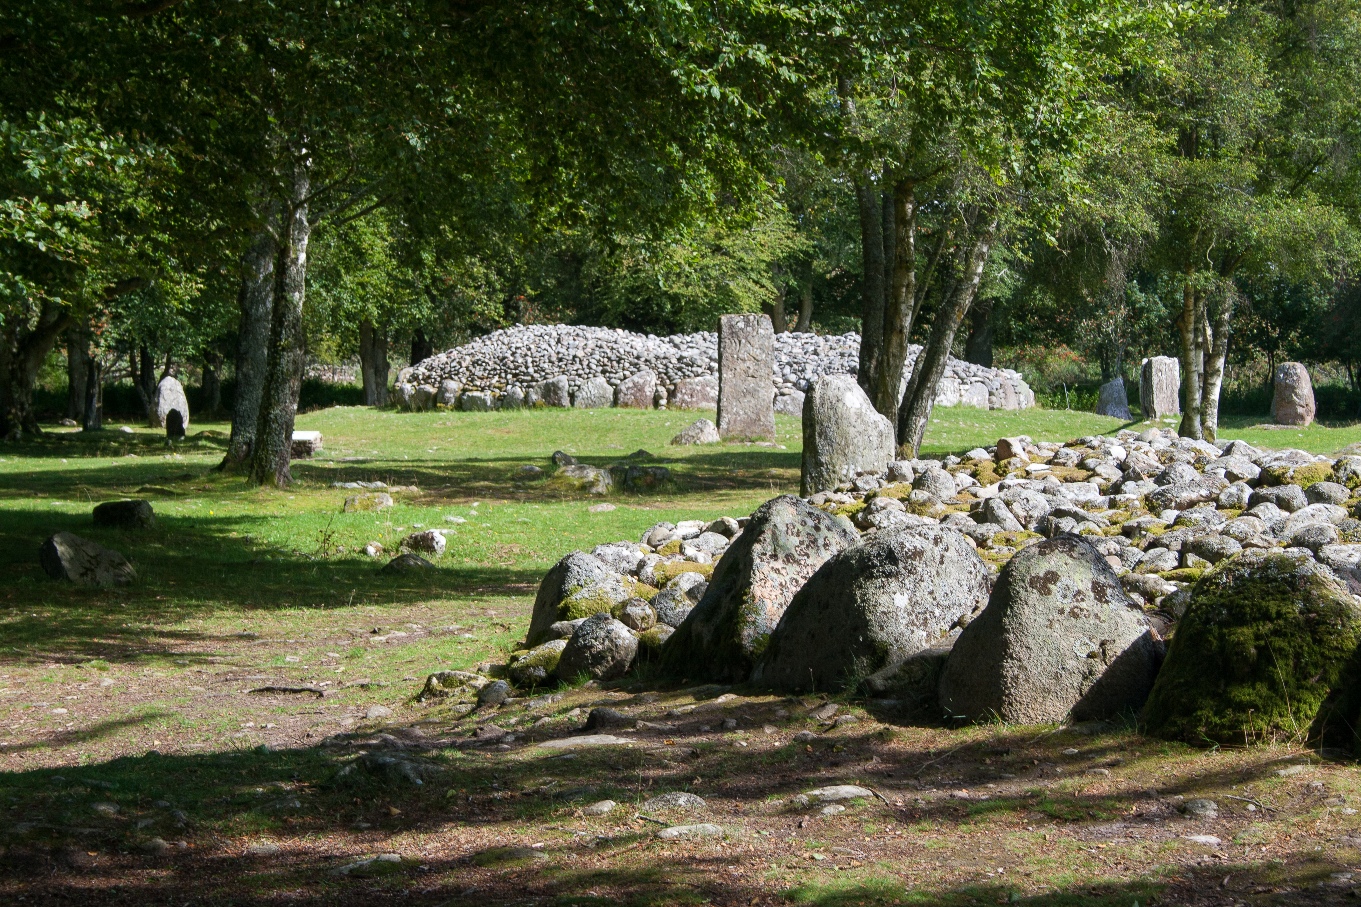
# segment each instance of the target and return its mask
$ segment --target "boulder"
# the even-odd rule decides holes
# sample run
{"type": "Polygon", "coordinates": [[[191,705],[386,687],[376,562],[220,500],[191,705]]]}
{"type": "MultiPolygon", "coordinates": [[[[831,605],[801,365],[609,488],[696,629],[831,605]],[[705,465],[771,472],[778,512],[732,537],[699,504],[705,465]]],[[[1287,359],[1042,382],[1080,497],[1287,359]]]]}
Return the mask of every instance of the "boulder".
{"type": "Polygon", "coordinates": [[[1133,417],[1128,404],[1128,395],[1121,375],[1102,385],[1099,390],[1096,414],[1117,418],[1126,421],[1132,421],[1133,417]]]}
{"type": "Polygon", "coordinates": [[[1283,425],[1306,426],[1312,423],[1316,414],[1316,405],[1309,373],[1303,364],[1296,362],[1287,362],[1280,365],[1275,369],[1272,413],[1275,423],[1283,425]]]}
{"type": "Polygon", "coordinates": [[[821,491],[833,490],[863,474],[882,475],[894,457],[894,427],[887,418],[877,412],[853,375],[832,375],[817,378],[805,398],[803,414],[803,445],[801,475],[801,494],[806,497],[821,491]]]}
{"type": "Polygon", "coordinates": [[[122,554],[68,532],[57,532],[40,545],[39,556],[40,564],[50,578],[63,579],[84,587],[128,586],[136,577],[134,569],[122,554]]]}
{"type": "Polygon", "coordinates": [[[323,439],[321,431],[294,431],[291,436],[290,459],[306,459],[312,457],[323,449],[323,439]]]}
{"type": "Polygon", "coordinates": [[[762,314],[724,315],[720,317],[718,345],[719,359],[717,425],[720,436],[726,440],[775,440],[775,430],[773,404],[774,332],[769,316],[762,314]]]}
{"type": "Polygon", "coordinates": [[[776,395],[773,406],[774,413],[802,418],[806,396],[802,391],[793,390],[776,395]]]}
{"type": "Polygon", "coordinates": [[[990,588],[990,573],[966,537],[953,530],[931,525],[882,530],[863,543],[843,550],[825,563],[792,598],[753,673],[753,681],[787,692],[840,691],[857,683],[858,679],[941,642],[956,625],[985,605],[990,588]]]}
{"type": "Polygon", "coordinates": [[[720,443],[721,439],[716,426],[710,419],[699,419],[684,429],[670,440],[672,445],[683,446],[720,443]]]}
{"type": "Polygon", "coordinates": [[[708,375],[678,380],[668,400],[668,409],[695,410],[716,409],[718,401],[718,380],[708,375]]]}
{"type": "Polygon", "coordinates": [[[460,383],[452,379],[442,379],[436,395],[436,403],[441,406],[452,408],[456,406],[463,389],[460,383]]]}
{"type": "Polygon", "coordinates": [[[168,416],[172,411],[179,412],[181,421],[179,437],[183,437],[183,431],[187,431],[190,424],[188,403],[184,389],[180,382],[172,376],[165,376],[157,385],[152,412],[154,427],[166,429],[168,416]]]}
{"type": "Polygon", "coordinates": [[[1171,642],[1164,665],[1142,715],[1148,733],[1189,742],[1240,745],[1246,742],[1293,739],[1311,723],[1361,641],[1361,608],[1330,570],[1308,559],[1273,550],[1249,550],[1214,567],[1195,584],[1171,642]]]}
{"type": "Polygon", "coordinates": [[[419,384],[414,389],[411,396],[411,410],[421,412],[428,411],[434,407],[437,390],[434,386],[427,384],[419,384]]]}
{"type": "Polygon", "coordinates": [[[1158,356],[1144,360],[1141,371],[1140,400],[1143,418],[1147,421],[1180,414],[1180,386],[1179,361],[1174,357],[1158,356]]]}
{"type": "Polygon", "coordinates": [[[616,406],[623,408],[650,409],[653,405],[657,383],[656,373],[650,369],[642,370],[621,381],[616,390],[616,406]]]}
{"type": "Polygon", "coordinates": [[[402,540],[402,547],[414,552],[421,552],[429,554],[435,557],[441,557],[445,552],[447,545],[447,541],[442,531],[438,530],[425,530],[409,534],[402,540]]]}
{"type": "Polygon", "coordinates": [[[376,512],[394,507],[393,499],[389,494],[382,492],[371,492],[350,496],[345,499],[343,506],[343,512],[376,512]]]}
{"type": "Polygon", "coordinates": [[[658,621],[674,628],[680,625],[703,596],[708,586],[708,579],[702,574],[694,572],[684,572],[671,579],[652,600],[651,604],[657,616],[658,621]]]}
{"type": "Polygon", "coordinates": [[[526,404],[526,395],[523,389],[518,386],[513,386],[506,389],[497,402],[498,409],[503,410],[516,410],[524,408],[526,404]]]}
{"type": "Polygon", "coordinates": [[[528,645],[534,646],[548,638],[550,628],[557,622],[564,619],[560,611],[560,606],[565,599],[584,588],[606,578],[611,572],[607,566],[593,555],[575,550],[561,559],[544,577],[537,591],[527,638],[528,645]]]}
{"type": "Polygon", "coordinates": [[[593,495],[603,495],[609,492],[613,484],[613,479],[610,470],[583,464],[571,464],[558,469],[551,480],[552,484],[568,491],[582,492],[593,495]]]}
{"type": "Polygon", "coordinates": [[[92,514],[94,526],[101,528],[132,529],[150,529],[155,527],[156,521],[152,506],[147,500],[122,500],[102,503],[94,507],[92,514]]]}
{"type": "Polygon", "coordinates": [[[560,679],[570,682],[583,675],[596,679],[612,679],[623,675],[631,666],[638,650],[638,640],[625,625],[606,613],[599,613],[586,619],[567,642],[559,658],[555,672],[560,679]]]}
{"type": "Polygon", "coordinates": [[[696,680],[745,681],[794,594],[828,558],[858,542],[860,537],[849,521],[827,513],[798,498],[786,495],[767,502],[754,512],[739,537],[733,541],[716,566],[703,597],[660,650],[664,673],[696,680]]]}
{"type": "Polygon", "coordinates": [[[1024,724],[1105,718],[1141,707],[1148,694],[1160,665],[1161,645],[1152,634],[1147,620],[1124,591],[1108,563],[1093,546],[1076,536],[1064,535],[1023,548],[1004,566],[985,610],[962,630],[941,676],[940,703],[947,713],[977,721],[996,719],[1024,724]]]}
{"type": "Polygon", "coordinates": [[[412,572],[419,572],[435,569],[435,565],[419,555],[409,552],[398,555],[381,568],[380,573],[387,574],[394,574],[412,572]]]}
{"type": "Polygon", "coordinates": [[[571,407],[571,401],[568,378],[564,376],[558,376],[538,383],[531,388],[528,397],[528,401],[531,406],[540,404],[547,407],[566,408],[571,407]]]}
{"type": "Polygon", "coordinates": [[[577,408],[607,408],[611,406],[614,400],[614,389],[605,378],[596,376],[581,384],[572,399],[572,407],[577,408]]]}
{"type": "Polygon", "coordinates": [[[514,682],[523,686],[532,686],[545,683],[554,674],[561,655],[567,644],[567,639],[563,638],[548,641],[511,660],[506,670],[514,682]]]}
{"type": "Polygon", "coordinates": [[[495,410],[495,402],[490,392],[480,391],[469,391],[462,394],[459,400],[459,409],[466,412],[489,412],[495,410]]]}

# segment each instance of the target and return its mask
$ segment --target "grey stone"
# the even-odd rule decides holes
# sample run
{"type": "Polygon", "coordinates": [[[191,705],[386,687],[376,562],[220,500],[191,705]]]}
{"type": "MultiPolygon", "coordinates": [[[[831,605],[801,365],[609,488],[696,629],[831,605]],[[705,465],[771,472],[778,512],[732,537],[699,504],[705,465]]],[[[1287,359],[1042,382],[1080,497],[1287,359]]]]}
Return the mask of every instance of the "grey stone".
{"type": "Polygon", "coordinates": [[[459,400],[459,409],[468,412],[490,412],[495,408],[493,399],[490,393],[479,391],[469,391],[462,394],[459,400]]]}
{"type": "Polygon", "coordinates": [[[530,405],[541,404],[546,407],[567,408],[571,407],[571,399],[568,380],[566,376],[557,376],[540,382],[532,387],[529,397],[530,405]]]}
{"type": "Polygon", "coordinates": [[[1338,544],[1340,540],[1340,534],[1335,526],[1327,522],[1315,522],[1300,525],[1288,530],[1285,539],[1289,546],[1306,548],[1315,553],[1326,546],[1332,546],[1338,544]]]}
{"type": "Polygon", "coordinates": [[[613,572],[621,574],[636,574],[642,565],[646,557],[637,544],[629,542],[616,542],[596,546],[590,553],[613,572]]]}
{"type": "Polygon", "coordinates": [[[605,378],[596,376],[590,379],[582,384],[573,396],[572,403],[573,408],[607,408],[611,406],[614,400],[614,389],[605,378]]]}
{"type": "Polygon", "coordinates": [[[565,640],[570,637],[585,618],[583,617],[570,620],[562,620],[554,622],[549,628],[547,635],[550,640],[565,640]]]}
{"type": "Polygon", "coordinates": [[[913,483],[914,489],[925,492],[933,499],[939,501],[946,501],[954,497],[957,493],[957,487],[953,478],[948,472],[941,468],[928,466],[917,474],[913,483]]]}
{"type": "Polygon", "coordinates": [[[721,439],[716,426],[710,419],[699,419],[684,429],[670,440],[672,445],[683,446],[720,443],[721,439]]]}
{"type": "Polygon", "coordinates": [[[634,598],[624,603],[619,610],[618,619],[626,626],[633,631],[640,632],[650,629],[657,624],[657,615],[653,608],[644,600],[640,598],[634,598]]]}
{"type": "Polygon", "coordinates": [[[885,472],[894,455],[894,426],[878,412],[852,375],[832,375],[818,378],[811,386],[804,402],[801,478],[801,494],[806,497],[820,491],[832,490],[864,473],[877,475],[885,472]]]}
{"type": "Polygon", "coordinates": [[[1341,505],[1346,503],[1351,498],[1351,493],[1345,485],[1330,481],[1316,482],[1304,490],[1305,498],[1311,504],[1322,504],[1341,505]]]}
{"type": "Polygon", "coordinates": [[[803,795],[812,803],[829,803],[857,799],[874,800],[875,796],[873,791],[861,786],[844,784],[824,787],[809,791],[803,795]]]}
{"type": "Polygon", "coordinates": [[[1293,513],[1307,507],[1309,503],[1302,489],[1296,485],[1282,485],[1255,489],[1248,503],[1252,507],[1262,503],[1271,503],[1287,513],[1293,513]]]}
{"type": "Polygon", "coordinates": [[[582,808],[582,814],[590,816],[601,816],[606,815],[613,811],[617,806],[616,801],[608,800],[598,801],[582,808]]]}
{"type": "Polygon", "coordinates": [[[477,693],[477,703],[479,707],[487,708],[500,706],[510,697],[511,691],[509,684],[504,680],[496,680],[482,687],[477,693]]]}
{"type": "Polygon", "coordinates": [[[1183,547],[1183,552],[1192,554],[1212,564],[1239,553],[1242,549],[1241,543],[1229,536],[1216,533],[1208,533],[1196,537],[1185,543],[1183,547]]]}
{"type": "Polygon", "coordinates": [[[677,574],[653,599],[651,603],[659,621],[674,628],[680,625],[703,596],[708,587],[708,582],[702,574],[691,572],[677,574]]]}
{"type": "Polygon", "coordinates": [[[1180,390],[1179,362],[1176,358],[1161,356],[1144,360],[1141,372],[1140,397],[1143,419],[1153,420],[1180,414],[1179,394],[1180,390]]]}
{"type": "Polygon", "coordinates": [[[417,572],[435,569],[434,564],[419,555],[411,553],[403,553],[390,561],[379,571],[384,574],[393,574],[411,572],[417,572]]]}
{"type": "Polygon", "coordinates": [[[940,683],[941,706],[949,713],[977,720],[999,719],[1019,724],[1103,718],[1140,707],[1154,684],[1162,649],[1151,633],[1147,620],[1125,593],[1105,559],[1090,544],[1074,536],[1063,536],[1022,549],[1005,565],[984,611],[964,628],[947,661],[940,683]]]}
{"type": "Polygon", "coordinates": [[[1131,421],[1133,417],[1128,405],[1128,396],[1122,377],[1118,376],[1112,380],[1102,385],[1099,390],[1096,414],[1117,418],[1126,421],[1131,421]]]}
{"type": "Polygon", "coordinates": [[[347,513],[352,512],[375,512],[385,510],[394,506],[394,500],[389,494],[380,492],[374,493],[363,493],[347,497],[343,504],[343,511],[347,513]]]}
{"type": "Polygon", "coordinates": [[[1260,476],[1260,467],[1245,458],[1233,456],[1223,456],[1207,464],[1205,470],[1222,470],[1226,479],[1232,482],[1255,482],[1260,476]]]}
{"type": "MultiPolygon", "coordinates": [[[[567,639],[585,619],[572,622],[571,630],[562,637],[553,639],[531,649],[511,662],[506,670],[513,681],[521,686],[533,686],[546,683],[553,675],[561,655],[567,644],[567,639]]],[[[559,623],[552,626],[557,629],[559,623]]]]}
{"type": "Polygon", "coordinates": [[[616,405],[621,408],[650,409],[653,405],[657,384],[657,375],[653,370],[644,368],[620,382],[616,390],[616,405]]]}
{"type": "Polygon", "coordinates": [[[718,403],[719,385],[716,378],[709,376],[699,376],[678,381],[668,400],[668,409],[695,410],[716,409],[718,403]]]}
{"type": "Polygon", "coordinates": [[[292,434],[290,440],[290,459],[308,459],[321,452],[324,446],[322,433],[318,431],[301,431],[295,430],[292,434]]]}
{"type": "Polygon", "coordinates": [[[650,812],[676,811],[693,813],[707,811],[709,805],[703,798],[693,793],[682,791],[674,791],[661,794],[648,799],[642,805],[643,811],[650,812]]]}
{"type": "Polygon", "coordinates": [[[117,501],[105,502],[95,506],[92,512],[93,522],[96,527],[124,529],[150,529],[155,527],[156,521],[153,509],[147,500],[123,500],[117,501]]]}
{"type": "Polygon", "coordinates": [[[1244,482],[1235,482],[1220,492],[1217,501],[1219,506],[1228,509],[1242,510],[1248,508],[1253,489],[1244,482]]]}
{"type": "Polygon", "coordinates": [[[1272,410],[1274,422],[1283,425],[1306,426],[1312,423],[1316,414],[1315,400],[1309,373],[1303,364],[1296,362],[1287,362],[1277,366],[1275,371],[1272,410]]]}
{"type": "Polygon", "coordinates": [[[806,396],[803,392],[795,390],[777,395],[774,402],[774,413],[802,418],[806,396]]]}
{"type": "Polygon", "coordinates": [[[1147,507],[1154,512],[1170,509],[1177,510],[1188,509],[1202,503],[1215,502],[1220,492],[1230,484],[1224,480],[1215,480],[1210,477],[1202,476],[1193,481],[1181,482],[1157,488],[1146,496],[1147,507]]]}
{"type": "Polygon", "coordinates": [[[659,830],[656,835],[660,840],[679,840],[701,838],[722,837],[724,832],[721,826],[710,823],[702,823],[693,825],[673,826],[659,830]]]}
{"type": "Polygon", "coordinates": [[[591,731],[614,728],[633,728],[637,723],[635,719],[616,709],[608,707],[594,707],[588,714],[584,730],[591,731]]]}
{"type": "Polygon", "coordinates": [[[775,440],[775,428],[773,406],[774,390],[772,376],[774,361],[774,334],[769,316],[761,315],[725,315],[720,317],[718,346],[719,354],[719,385],[717,426],[721,437],[726,440],[775,440]]]}
{"type": "Polygon", "coordinates": [[[137,578],[132,566],[122,554],[68,532],[57,532],[44,541],[39,550],[39,562],[48,576],[54,579],[63,579],[84,587],[127,586],[137,578]]]}
{"type": "Polygon", "coordinates": [[[570,681],[582,675],[601,680],[622,676],[629,670],[638,651],[638,640],[624,624],[605,613],[598,613],[586,619],[568,641],[559,659],[555,673],[561,679],[570,681]]]}
{"type": "Polygon", "coordinates": [[[190,424],[188,403],[184,389],[180,382],[172,376],[167,376],[159,381],[156,390],[153,411],[153,425],[158,428],[166,428],[170,412],[179,411],[182,421],[180,429],[187,431],[190,424]]]}
{"type": "Polygon", "coordinates": [[[559,468],[551,480],[554,484],[568,489],[593,495],[608,494],[614,483],[613,477],[610,470],[584,464],[574,464],[559,468]]]}
{"type": "Polygon", "coordinates": [[[1210,820],[1218,818],[1218,805],[1212,800],[1201,798],[1193,798],[1185,802],[1182,807],[1182,811],[1189,819],[1210,820]]]}
{"type": "Polygon", "coordinates": [[[541,582],[536,596],[527,638],[528,645],[534,646],[547,639],[551,627],[564,618],[559,608],[568,597],[610,576],[610,569],[597,558],[584,552],[576,551],[565,556],[546,574],[541,582]]]}
{"type": "Polygon", "coordinates": [[[527,396],[523,389],[517,386],[513,386],[506,389],[497,402],[498,409],[503,410],[512,410],[521,409],[525,407],[527,400],[527,396]]]}
{"type": "Polygon", "coordinates": [[[450,379],[443,379],[436,394],[436,404],[450,408],[455,408],[462,391],[462,385],[457,381],[450,379]]]}
{"type": "Polygon", "coordinates": [[[985,499],[982,503],[981,509],[985,522],[997,526],[1001,531],[1012,532],[1019,532],[1024,528],[1012,513],[1005,503],[998,498],[994,497],[985,499]]]}
{"type": "Polygon", "coordinates": [[[426,530],[409,534],[401,543],[403,547],[411,551],[426,553],[438,558],[442,556],[447,546],[447,542],[442,530],[426,530]]]}
{"type": "Polygon", "coordinates": [[[935,527],[900,527],[881,531],[866,541],[834,555],[797,592],[786,609],[752,675],[753,681],[785,691],[838,691],[853,685],[861,678],[940,642],[953,627],[982,607],[990,588],[990,573],[966,538],[954,530],[935,527]]]}
{"type": "Polygon", "coordinates": [[[702,681],[744,681],[794,594],[823,563],[838,552],[858,542],[860,537],[849,521],[831,515],[794,496],[780,496],[755,510],[739,537],[733,541],[716,566],[704,596],[660,650],[664,673],[702,681]]]}

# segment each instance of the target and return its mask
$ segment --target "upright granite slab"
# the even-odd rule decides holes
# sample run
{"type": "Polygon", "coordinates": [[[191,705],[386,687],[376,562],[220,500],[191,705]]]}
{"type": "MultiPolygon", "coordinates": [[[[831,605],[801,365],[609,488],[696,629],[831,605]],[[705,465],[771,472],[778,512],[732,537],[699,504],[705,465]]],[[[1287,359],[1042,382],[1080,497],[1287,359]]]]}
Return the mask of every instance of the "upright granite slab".
{"type": "Polygon", "coordinates": [[[725,315],[720,318],[718,348],[719,355],[718,430],[723,440],[775,440],[773,371],[774,365],[774,333],[770,318],[764,314],[754,315],[725,315]]]}
{"type": "Polygon", "coordinates": [[[1140,400],[1143,417],[1146,421],[1180,414],[1180,380],[1178,360],[1172,357],[1159,356],[1144,360],[1141,373],[1140,390],[1140,400]]]}
{"type": "Polygon", "coordinates": [[[1296,362],[1286,362],[1275,369],[1272,413],[1274,421],[1279,425],[1308,426],[1314,420],[1316,413],[1316,404],[1309,373],[1303,364],[1296,362]]]}
{"type": "Polygon", "coordinates": [[[852,375],[832,375],[817,378],[805,398],[803,414],[803,446],[801,470],[802,495],[806,497],[818,492],[833,490],[863,474],[882,475],[894,457],[894,428],[887,418],[876,411],[872,403],[852,375]]]}
{"type": "Polygon", "coordinates": [[[152,416],[155,427],[165,429],[171,412],[178,412],[180,417],[180,438],[189,427],[189,407],[183,386],[175,377],[167,376],[161,380],[157,386],[152,416]]]}

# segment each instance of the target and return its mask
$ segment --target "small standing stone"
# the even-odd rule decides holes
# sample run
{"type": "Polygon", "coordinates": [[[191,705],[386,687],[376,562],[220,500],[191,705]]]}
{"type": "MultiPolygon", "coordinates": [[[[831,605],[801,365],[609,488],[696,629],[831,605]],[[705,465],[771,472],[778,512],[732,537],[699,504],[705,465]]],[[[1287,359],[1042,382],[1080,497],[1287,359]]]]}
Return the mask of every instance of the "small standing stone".
{"type": "Polygon", "coordinates": [[[616,405],[621,408],[650,409],[653,405],[657,382],[656,372],[645,368],[619,383],[616,393],[616,405]]]}
{"type": "Polygon", "coordinates": [[[1180,414],[1179,393],[1180,389],[1179,362],[1174,357],[1159,356],[1144,360],[1142,368],[1140,386],[1140,400],[1144,420],[1153,420],[1180,414]]]}
{"type": "Polygon", "coordinates": [[[879,475],[885,472],[894,455],[894,426],[877,411],[853,375],[832,375],[817,378],[806,397],[803,416],[802,495],[806,497],[818,492],[833,490],[862,474],[879,475]]]}
{"type": "Polygon", "coordinates": [[[1096,413],[1102,415],[1118,418],[1127,421],[1132,420],[1132,414],[1129,408],[1127,394],[1122,376],[1118,376],[1100,387],[1096,413]]]}
{"type": "Polygon", "coordinates": [[[709,375],[677,380],[673,393],[668,397],[668,409],[687,410],[715,409],[718,401],[718,381],[709,375]]]}
{"type": "Polygon", "coordinates": [[[168,428],[167,420],[170,413],[176,410],[180,415],[181,421],[179,437],[183,437],[183,431],[187,431],[189,424],[189,409],[185,392],[180,382],[171,375],[162,379],[157,386],[153,416],[156,428],[168,428]]]}
{"type": "Polygon", "coordinates": [[[1310,376],[1304,365],[1297,362],[1288,362],[1278,366],[1275,371],[1272,413],[1275,422],[1282,425],[1307,426],[1315,419],[1316,407],[1310,376]]]}
{"type": "Polygon", "coordinates": [[[718,429],[721,438],[741,440],[775,440],[775,430],[773,403],[774,334],[770,317],[761,315],[725,315],[720,318],[718,347],[719,359],[718,429]]]}

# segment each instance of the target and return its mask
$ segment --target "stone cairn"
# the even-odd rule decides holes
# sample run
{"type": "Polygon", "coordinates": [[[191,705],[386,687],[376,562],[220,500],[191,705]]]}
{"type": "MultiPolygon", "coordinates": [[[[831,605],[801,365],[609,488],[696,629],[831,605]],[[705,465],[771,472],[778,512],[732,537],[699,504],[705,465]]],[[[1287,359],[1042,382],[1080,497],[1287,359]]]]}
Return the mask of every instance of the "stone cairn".
{"type": "Polygon", "coordinates": [[[691,682],[743,683],[792,693],[845,691],[872,697],[880,708],[908,717],[1027,723],[1110,718],[1139,712],[1152,733],[1191,742],[1287,739],[1311,722],[1323,740],[1361,752],[1361,671],[1354,656],[1361,639],[1361,456],[1320,457],[1300,450],[1262,450],[1240,441],[1203,442],[1155,428],[1049,443],[1021,436],[941,459],[891,460],[885,443],[868,452],[846,442],[874,435],[875,419],[854,383],[826,377],[811,390],[805,421],[804,497],[776,497],[747,517],[657,523],[639,537],[568,554],[542,580],[524,646],[482,674],[433,674],[425,695],[473,698],[497,676],[526,689],[590,676],[607,682],[650,663],[649,674],[691,682]]]}
{"type": "MultiPolygon", "coordinates": [[[[717,406],[719,367],[719,334],[710,332],[659,337],[616,329],[563,325],[518,325],[479,338],[402,370],[395,379],[394,400],[401,409],[426,410],[440,406],[476,411],[525,406],[652,406],[673,409],[713,409],[717,406]],[[652,387],[652,402],[645,401],[648,386],[652,387]]],[[[856,373],[860,340],[856,333],[833,336],[786,332],[774,335],[771,371],[775,411],[796,416],[802,414],[803,396],[813,381],[823,375],[856,373]]],[[[1016,410],[1035,406],[1034,393],[1015,370],[987,368],[951,358],[941,385],[936,405],[1016,410]]],[[[908,351],[909,366],[921,349],[913,344],[908,351]]]]}

